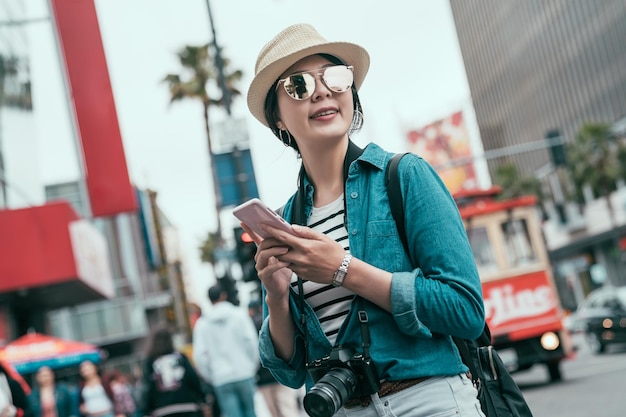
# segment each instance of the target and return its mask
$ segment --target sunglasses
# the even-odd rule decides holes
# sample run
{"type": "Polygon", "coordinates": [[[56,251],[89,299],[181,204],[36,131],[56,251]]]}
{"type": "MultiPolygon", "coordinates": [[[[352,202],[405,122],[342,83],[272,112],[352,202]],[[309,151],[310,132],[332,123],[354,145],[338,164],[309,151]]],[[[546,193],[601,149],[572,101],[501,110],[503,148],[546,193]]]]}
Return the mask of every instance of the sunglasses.
{"type": "Polygon", "coordinates": [[[324,68],[320,70],[305,71],[292,74],[285,78],[278,81],[276,89],[282,83],[287,94],[292,98],[296,100],[304,100],[310,98],[314,93],[316,86],[316,77],[320,76],[323,83],[328,89],[336,93],[342,93],[350,89],[353,83],[353,66],[337,65],[324,68]]]}

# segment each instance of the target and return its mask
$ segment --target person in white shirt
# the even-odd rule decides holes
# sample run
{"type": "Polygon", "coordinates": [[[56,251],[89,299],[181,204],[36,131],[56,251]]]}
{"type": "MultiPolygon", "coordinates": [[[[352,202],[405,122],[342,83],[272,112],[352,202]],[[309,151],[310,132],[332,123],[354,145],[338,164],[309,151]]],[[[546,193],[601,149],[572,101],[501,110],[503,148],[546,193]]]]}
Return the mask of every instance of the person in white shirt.
{"type": "Polygon", "coordinates": [[[238,307],[227,301],[227,294],[218,284],[209,289],[208,294],[212,307],[207,313],[203,313],[194,326],[193,337],[193,359],[198,372],[208,383],[212,385],[221,410],[230,417],[255,417],[254,402],[254,397],[256,389],[255,377],[260,364],[258,349],[258,333],[254,324],[247,311],[238,307]]]}

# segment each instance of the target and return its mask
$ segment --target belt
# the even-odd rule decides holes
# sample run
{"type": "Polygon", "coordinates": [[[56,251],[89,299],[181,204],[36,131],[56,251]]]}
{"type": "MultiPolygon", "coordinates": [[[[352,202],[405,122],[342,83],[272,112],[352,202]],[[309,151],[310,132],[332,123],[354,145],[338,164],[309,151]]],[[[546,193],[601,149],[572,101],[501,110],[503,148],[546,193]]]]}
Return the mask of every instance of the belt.
{"type": "MultiPolygon", "coordinates": [[[[425,381],[431,377],[420,377],[416,378],[396,381],[386,381],[382,383],[380,388],[377,393],[380,398],[397,393],[405,389],[413,386],[425,381]]],[[[345,408],[366,407],[371,404],[371,396],[369,395],[359,397],[351,398],[342,406],[345,408]]]]}

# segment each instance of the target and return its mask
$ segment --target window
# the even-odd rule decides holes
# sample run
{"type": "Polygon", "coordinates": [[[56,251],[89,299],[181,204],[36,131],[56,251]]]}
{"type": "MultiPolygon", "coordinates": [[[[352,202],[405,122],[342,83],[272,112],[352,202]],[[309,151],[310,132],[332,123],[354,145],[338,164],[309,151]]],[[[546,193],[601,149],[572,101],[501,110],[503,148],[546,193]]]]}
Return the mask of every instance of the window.
{"type": "Polygon", "coordinates": [[[504,235],[506,254],[509,265],[513,267],[527,265],[535,262],[537,258],[531,243],[530,236],[528,230],[527,224],[525,219],[513,219],[502,224],[502,231],[504,235]]]}
{"type": "Polygon", "coordinates": [[[496,270],[497,266],[489,238],[485,227],[476,227],[474,228],[468,228],[467,233],[472,250],[479,272],[480,273],[488,272],[496,270]]]}

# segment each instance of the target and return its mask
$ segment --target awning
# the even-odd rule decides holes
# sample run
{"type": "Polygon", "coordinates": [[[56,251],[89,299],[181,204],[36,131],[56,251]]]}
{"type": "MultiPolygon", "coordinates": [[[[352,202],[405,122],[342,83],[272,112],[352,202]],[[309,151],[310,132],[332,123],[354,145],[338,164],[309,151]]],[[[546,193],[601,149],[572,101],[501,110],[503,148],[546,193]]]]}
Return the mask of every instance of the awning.
{"type": "Polygon", "coordinates": [[[36,372],[42,366],[47,366],[54,369],[77,365],[86,359],[95,363],[100,363],[102,352],[97,346],[91,344],[67,340],[38,333],[30,333],[17,339],[0,349],[0,360],[7,362],[13,366],[18,373],[25,374],[36,372]]]}
{"type": "Polygon", "coordinates": [[[23,306],[35,305],[43,309],[54,309],[87,302],[112,298],[115,293],[106,238],[100,231],[87,220],[81,219],[67,201],[55,201],[43,205],[11,210],[0,210],[0,284],[0,304],[23,306]]]}

